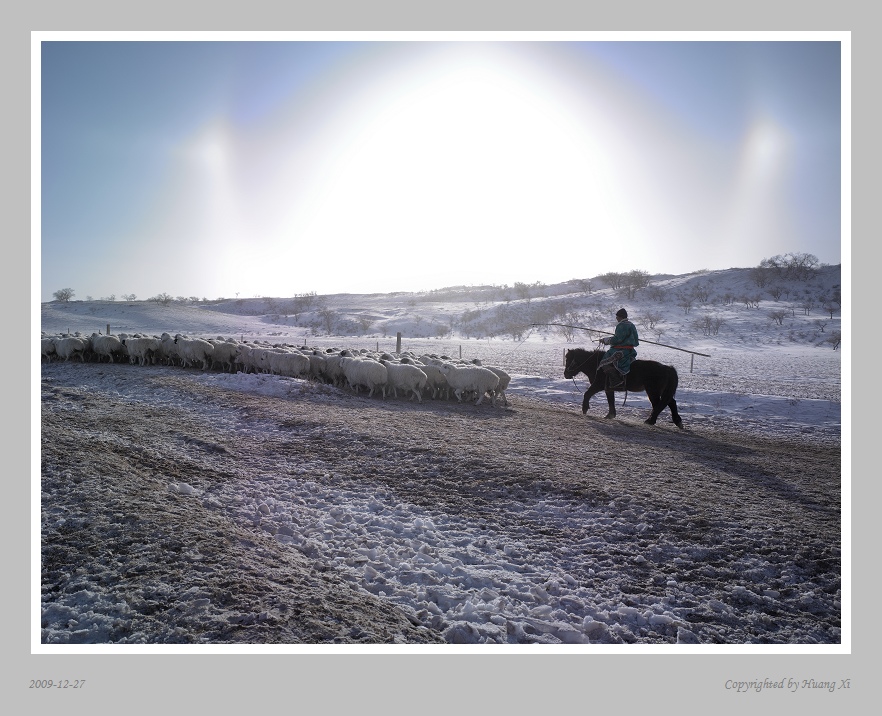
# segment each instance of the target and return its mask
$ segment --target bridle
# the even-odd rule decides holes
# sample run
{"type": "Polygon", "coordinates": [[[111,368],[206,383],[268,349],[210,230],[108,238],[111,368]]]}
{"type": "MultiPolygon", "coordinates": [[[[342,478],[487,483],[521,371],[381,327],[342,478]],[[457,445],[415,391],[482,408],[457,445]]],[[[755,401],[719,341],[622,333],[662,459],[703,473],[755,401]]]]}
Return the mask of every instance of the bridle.
{"type": "MultiPolygon", "coordinates": [[[[574,387],[578,388],[575,379],[579,372],[582,372],[582,367],[591,360],[594,355],[590,355],[584,359],[577,365],[576,365],[571,379],[574,383],[574,387]]],[[[589,378],[589,383],[592,384],[595,382],[599,368],[599,359],[594,370],[594,376],[589,378]]],[[[589,353],[593,354],[593,350],[592,352],[585,351],[589,353]]]]}

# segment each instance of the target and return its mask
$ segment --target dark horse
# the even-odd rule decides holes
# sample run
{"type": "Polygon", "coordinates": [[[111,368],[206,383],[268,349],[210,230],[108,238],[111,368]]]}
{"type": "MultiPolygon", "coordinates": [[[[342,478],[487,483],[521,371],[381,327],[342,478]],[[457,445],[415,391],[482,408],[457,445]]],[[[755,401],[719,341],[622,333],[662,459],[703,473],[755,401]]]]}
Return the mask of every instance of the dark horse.
{"type": "MultiPolygon", "coordinates": [[[[632,362],[630,370],[626,376],[626,383],[615,390],[644,391],[652,405],[652,413],[645,422],[651,425],[655,424],[660,413],[666,407],[670,408],[673,422],[679,427],[683,427],[674,397],[678,383],[678,375],[675,368],[655,361],[638,359],[632,362]]],[[[616,417],[614,390],[607,386],[606,373],[597,369],[605,351],[598,349],[590,351],[580,348],[576,348],[566,351],[564,377],[572,380],[580,371],[589,377],[590,385],[584,396],[582,406],[583,415],[588,412],[590,397],[602,391],[606,392],[609,409],[606,419],[616,417]]]]}

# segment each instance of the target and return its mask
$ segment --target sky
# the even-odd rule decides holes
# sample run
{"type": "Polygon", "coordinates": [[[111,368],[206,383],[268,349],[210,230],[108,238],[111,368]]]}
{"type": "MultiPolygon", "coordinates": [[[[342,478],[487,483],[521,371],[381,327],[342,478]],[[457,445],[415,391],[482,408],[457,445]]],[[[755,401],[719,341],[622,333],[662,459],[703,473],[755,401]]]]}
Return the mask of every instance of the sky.
{"type": "Polygon", "coordinates": [[[81,39],[73,33],[40,43],[34,76],[40,104],[34,140],[40,191],[34,210],[43,302],[60,288],[73,288],[76,299],[158,295],[216,298],[429,290],[454,285],[551,283],[616,271],[682,274],[703,269],[752,266],[772,255],[804,251],[831,265],[842,262],[842,68],[840,36],[822,40],[669,41],[654,35],[652,40],[494,39],[433,34],[430,39],[374,39],[369,33],[286,41],[192,41],[81,39]]]}

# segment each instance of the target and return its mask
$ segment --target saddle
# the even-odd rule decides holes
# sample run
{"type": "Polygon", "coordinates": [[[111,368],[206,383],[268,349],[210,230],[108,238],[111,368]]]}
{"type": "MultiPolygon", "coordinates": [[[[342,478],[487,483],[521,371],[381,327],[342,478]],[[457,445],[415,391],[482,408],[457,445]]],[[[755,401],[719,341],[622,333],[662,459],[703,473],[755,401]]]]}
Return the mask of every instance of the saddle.
{"type": "Polygon", "coordinates": [[[624,352],[619,350],[613,353],[609,356],[601,360],[598,364],[598,369],[606,369],[609,365],[615,367],[618,362],[624,357],[624,352]]]}
{"type": "Polygon", "coordinates": [[[618,363],[624,356],[623,351],[616,351],[606,358],[602,359],[598,364],[598,369],[606,373],[608,386],[613,389],[625,386],[626,376],[618,368],[618,363]]]}

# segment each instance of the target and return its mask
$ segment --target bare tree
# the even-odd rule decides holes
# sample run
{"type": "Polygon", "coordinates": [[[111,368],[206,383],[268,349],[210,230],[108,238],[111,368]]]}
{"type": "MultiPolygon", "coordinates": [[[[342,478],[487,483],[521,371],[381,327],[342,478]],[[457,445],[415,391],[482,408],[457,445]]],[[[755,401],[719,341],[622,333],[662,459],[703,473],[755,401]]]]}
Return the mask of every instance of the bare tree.
{"type": "Polygon", "coordinates": [[[701,331],[706,336],[717,335],[721,326],[724,324],[724,320],[720,316],[713,314],[707,314],[696,319],[693,323],[694,327],[701,331]]]}
{"type": "Polygon", "coordinates": [[[586,322],[585,316],[579,313],[568,312],[560,316],[565,325],[554,326],[554,332],[563,337],[567,343],[575,342],[579,329],[574,327],[580,323],[586,322]]]}
{"type": "Polygon", "coordinates": [[[633,270],[623,274],[621,280],[623,289],[627,299],[633,299],[636,293],[636,291],[649,285],[649,276],[648,272],[640,270],[633,270]]]}
{"type": "Polygon", "coordinates": [[[529,299],[531,296],[531,289],[530,285],[523,282],[515,282],[513,286],[514,291],[518,298],[523,299],[529,299]]]}
{"type": "Polygon", "coordinates": [[[53,293],[53,297],[57,300],[63,302],[68,302],[72,299],[76,292],[71,288],[64,288],[58,290],[53,293]]]}
{"type": "Polygon", "coordinates": [[[826,342],[833,344],[833,349],[836,350],[840,346],[841,340],[841,331],[834,331],[826,340],[826,342]]]}
{"type": "Polygon", "coordinates": [[[650,299],[654,301],[659,302],[663,301],[666,295],[666,290],[660,286],[655,284],[652,284],[646,288],[646,296],[650,299]]]}
{"type": "Polygon", "coordinates": [[[607,272],[599,276],[599,278],[608,284],[612,289],[617,290],[622,287],[624,278],[623,274],[616,272],[607,272]]]}
{"type": "Polygon", "coordinates": [[[802,308],[805,315],[810,315],[811,310],[815,307],[815,302],[813,298],[807,297],[798,305],[802,308]]]}
{"type": "Polygon", "coordinates": [[[295,294],[290,305],[290,311],[294,316],[295,322],[299,321],[300,315],[313,309],[320,306],[321,302],[315,291],[306,293],[295,294]]]}
{"type": "Polygon", "coordinates": [[[711,287],[702,283],[698,283],[693,286],[692,290],[693,294],[698,301],[703,304],[708,302],[710,295],[711,287]]]}
{"type": "Polygon", "coordinates": [[[769,312],[769,318],[773,321],[778,325],[783,325],[783,321],[786,317],[788,312],[783,310],[774,310],[769,312]]]}
{"type": "Polygon", "coordinates": [[[337,312],[327,307],[323,307],[317,312],[321,327],[323,327],[327,335],[331,335],[338,320],[337,312]]]}
{"type": "Polygon", "coordinates": [[[829,314],[830,319],[832,320],[834,316],[833,315],[839,308],[838,304],[832,301],[826,301],[822,307],[825,312],[829,314]]]}
{"type": "Polygon", "coordinates": [[[580,291],[588,294],[592,293],[594,289],[594,285],[590,279],[577,279],[576,283],[580,291]]]}
{"type": "Polygon", "coordinates": [[[641,314],[640,323],[644,328],[650,329],[654,329],[658,323],[662,320],[663,316],[659,313],[648,311],[641,314]]]}
{"type": "Polygon", "coordinates": [[[771,267],[761,265],[750,270],[750,277],[754,284],[759,288],[763,288],[768,284],[771,279],[772,275],[771,267]]]}
{"type": "Polygon", "coordinates": [[[361,315],[356,317],[356,320],[361,330],[362,334],[366,334],[370,332],[370,330],[373,325],[374,320],[367,316],[361,315]]]}
{"type": "Polygon", "coordinates": [[[694,304],[694,298],[691,294],[682,293],[677,296],[677,306],[683,308],[685,314],[688,314],[692,308],[694,304]]]}
{"type": "Polygon", "coordinates": [[[793,279],[805,281],[813,276],[820,264],[818,258],[812,254],[801,252],[793,252],[761,260],[759,268],[767,270],[771,273],[793,279]]]}

